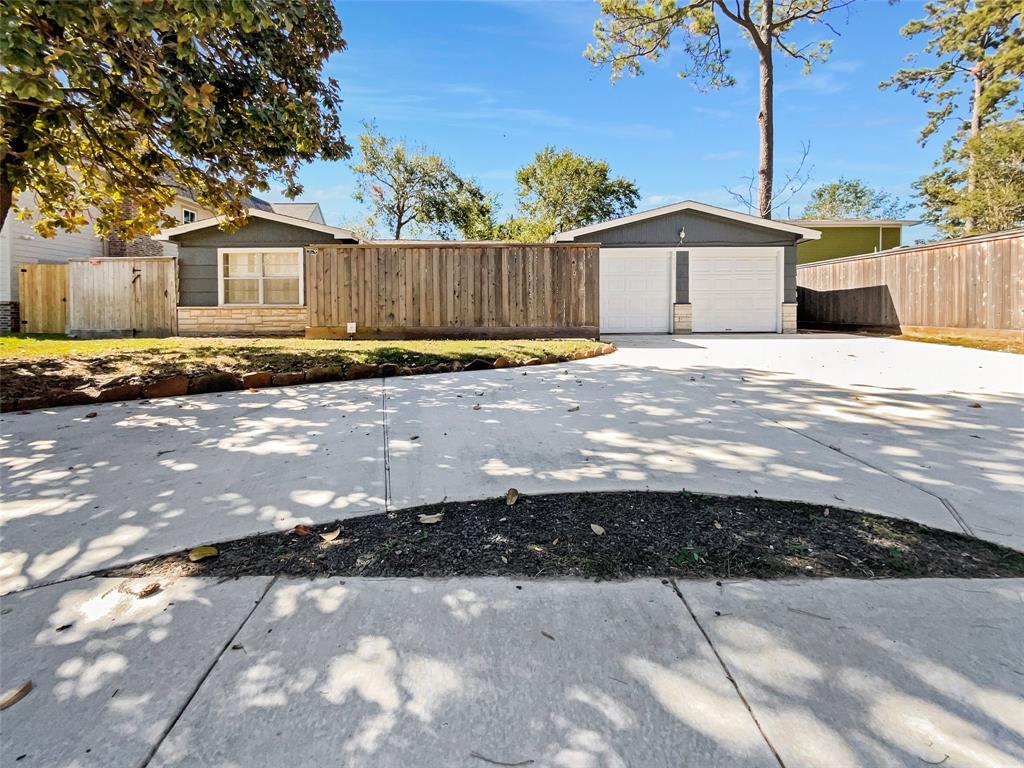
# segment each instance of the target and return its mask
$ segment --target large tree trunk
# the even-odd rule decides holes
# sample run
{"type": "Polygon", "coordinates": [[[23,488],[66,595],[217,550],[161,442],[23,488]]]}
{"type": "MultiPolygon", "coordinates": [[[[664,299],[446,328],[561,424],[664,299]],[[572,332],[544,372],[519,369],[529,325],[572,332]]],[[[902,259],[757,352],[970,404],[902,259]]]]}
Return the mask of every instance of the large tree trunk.
{"type": "Polygon", "coordinates": [[[760,61],[759,76],[759,97],[760,105],[758,117],[759,133],[758,209],[758,216],[770,219],[772,214],[774,158],[773,103],[774,82],[772,53],[773,43],[769,26],[773,11],[773,0],[765,0],[760,27],[761,42],[757,46],[760,61]]]}
{"type": "MultiPolygon", "coordinates": [[[[978,64],[972,72],[973,82],[973,88],[971,104],[971,111],[970,140],[979,134],[981,127],[981,117],[979,104],[982,90],[982,75],[978,64]]],[[[973,193],[976,187],[977,177],[975,158],[972,152],[968,152],[967,161],[967,187],[968,193],[973,193]]],[[[971,234],[976,226],[975,218],[970,216],[965,219],[965,234],[971,234]]]]}

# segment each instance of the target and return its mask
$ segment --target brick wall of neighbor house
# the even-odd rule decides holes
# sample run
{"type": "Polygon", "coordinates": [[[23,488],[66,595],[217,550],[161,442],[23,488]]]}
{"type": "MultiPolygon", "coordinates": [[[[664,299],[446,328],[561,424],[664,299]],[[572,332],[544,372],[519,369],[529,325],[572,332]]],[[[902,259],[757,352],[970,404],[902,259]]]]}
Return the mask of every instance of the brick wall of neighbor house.
{"type": "Polygon", "coordinates": [[[19,306],[18,302],[12,301],[0,302],[0,332],[4,333],[19,332],[20,328],[19,306]]]}
{"type": "Polygon", "coordinates": [[[111,257],[129,257],[133,258],[154,257],[164,256],[164,244],[146,235],[140,235],[127,242],[116,237],[110,237],[107,242],[107,255],[111,257]]]}
{"type": "Polygon", "coordinates": [[[255,307],[178,307],[177,314],[179,336],[192,336],[223,335],[228,336],[304,336],[309,314],[307,307],[255,307]]]}

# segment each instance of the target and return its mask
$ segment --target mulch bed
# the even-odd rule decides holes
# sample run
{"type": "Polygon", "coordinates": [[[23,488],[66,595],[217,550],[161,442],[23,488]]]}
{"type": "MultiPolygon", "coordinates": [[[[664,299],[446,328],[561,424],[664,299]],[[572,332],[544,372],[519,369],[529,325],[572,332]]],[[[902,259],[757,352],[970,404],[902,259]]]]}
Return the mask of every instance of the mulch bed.
{"type": "Polygon", "coordinates": [[[414,577],[487,576],[618,578],[638,577],[735,578],[825,577],[880,578],[951,577],[1024,577],[1024,554],[977,539],[905,521],[837,508],[757,498],[646,492],[612,492],[521,497],[510,507],[505,498],[438,504],[277,533],[259,535],[217,544],[218,555],[192,563],[185,551],[106,571],[102,575],[127,577],[191,575],[225,577],[249,575],[414,577]],[[442,514],[439,522],[423,523],[420,516],[442,514]]]}

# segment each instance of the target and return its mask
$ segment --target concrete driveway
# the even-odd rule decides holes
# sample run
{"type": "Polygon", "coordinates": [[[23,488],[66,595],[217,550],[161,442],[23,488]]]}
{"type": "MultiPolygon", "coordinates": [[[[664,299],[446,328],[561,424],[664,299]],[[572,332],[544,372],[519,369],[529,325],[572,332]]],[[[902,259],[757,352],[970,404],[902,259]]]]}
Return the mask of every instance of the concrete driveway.
{"type": "Polygon", "coordinates": [[[353,382],[7,414],[0,420],[3,486],[0,592],[24,588],[204,542],[426,503],[498,495],[513,485],[525,493],[618,489],[648,489],[749,494],[830,504],[904,517],[1024,549],[1024,416],[1024,362],[1019,356],[894,340],[823,334],[791,336],[619,337],[614,355],[559,366],[353,382]]]}

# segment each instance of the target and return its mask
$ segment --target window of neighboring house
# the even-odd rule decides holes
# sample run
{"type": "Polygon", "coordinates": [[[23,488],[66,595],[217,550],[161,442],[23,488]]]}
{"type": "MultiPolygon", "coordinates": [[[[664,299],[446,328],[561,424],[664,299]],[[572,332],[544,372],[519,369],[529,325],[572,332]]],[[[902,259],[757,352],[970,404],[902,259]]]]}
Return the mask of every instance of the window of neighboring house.
{"type": "Polygon", "coordinates": [[[197,212],[193,210],[182,208],[182,222],[185,224],[189,224],[195,222],[197,219],[197,212]]]}
{"type": "Polygon", "coordinates": [[[266,305],[275,306],[302,305],[302,249],[272,249],[250,250],[218,249],[219,305],[266,305]]]}

